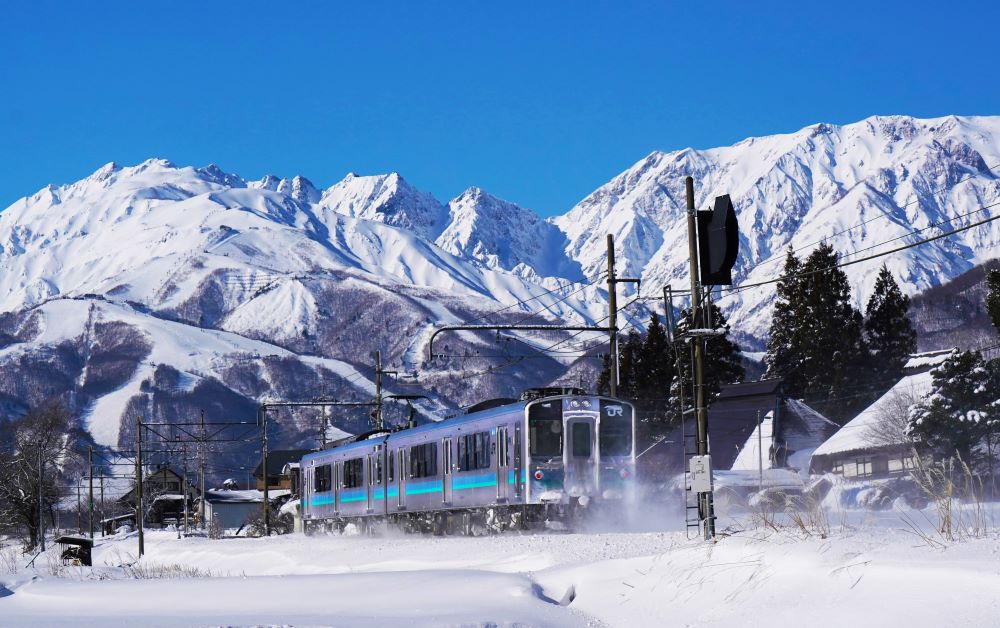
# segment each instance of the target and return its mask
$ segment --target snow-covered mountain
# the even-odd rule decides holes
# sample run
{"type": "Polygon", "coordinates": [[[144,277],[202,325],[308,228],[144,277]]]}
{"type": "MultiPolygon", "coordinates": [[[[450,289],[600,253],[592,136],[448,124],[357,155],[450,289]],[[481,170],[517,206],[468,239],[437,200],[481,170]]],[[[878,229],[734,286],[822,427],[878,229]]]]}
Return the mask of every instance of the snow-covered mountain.
{"type": "MultiPolygon", "coordinates": [[[[735,278],[737,284],[763,281],[779,275],[787,248],[800,249],[800,257],[824,239],[852,259],[898,246],[981,220],[997,211],[974,212],[1000,200],[1000,184],[995,167],[1000,163],[1000,117],[949,117],[922,120],[904,116],[877,116],[849,125],[816,124],[791,134],[746,139],[730,147],[652,153],[552,221],[569,236],[568,256],[580,262],[586,275],[597,272],[604,264],[606,233],[615,233],[621,272],[640,277],[655,293],[664,285],[688,287],[684,178],[692,175],[696,182],[696,207],[707,210],[715,196],[730,193],[739,217],[742,245],[735,278]]],[[[993,223],[890,256],[845,268],[862,306],[874,284],[877,267],[884,261],[910,294],[938,284],[1000,254],[1000,223],[993,223]]],[[[759,343],[766,335],[773,298],[773,285],[728,296],[719,303],[747,341],[759,343]]]]}
{"type": "Polygon", "coordinates": [[[579,264],[566,256],[565,251],[568,244],[565,234],[553,224],[542,219],[532,211],[495,197],[477,187],[472,187],[449,203],[449,224],[435,242],[442,248],[456,255],[477,260],[489,268],[509,270],[521,273],[532,273],[539,276],[555,276],[578,280],[583,278],[579,264]]]}
{"type": "Polygon", "coordinates": [[[441,338],[442,353],[452,356],[425,369],[425,343],[434,326],[491,316],[494,321],[514,320],[540,310],[535,320],[594,322],[604,315],[600,290],[559,278],[526,277],[449,253],[413,231],[360,217],[367,215],[404,221],[427,216],[429,196],[411,190],[396,176],[380,178],[381,193],[352,209],[332,204],[357,177],[349,177],[321,195],[303,178],[249,182],[215,168],[179,168],[164,160],[150,160],[131,168],[108,164],[86,179],[64,186],[50,186],[0,212],[0,311],[7,312],[0,321],[0,403],[13,410],[52,394],[71,394],[92,432],[106,444],[114,444],[126,434],[117,428],[129,409],[140,403],[176,415],[178,389],[198,395],[197,382],[218,384],[250,405],[264,396],[307,398],[323,392],[356,399],[371,396],[370,353],[378,347],[396,370],[423,373],[419,387],[432,398],[425,410],[504,393],[559,377],[566,361],[539,355],[530,344],[544,345],[566,336],[533,334],[514,352],[534,356],[534,373],[512,373],[498,381],[454,382],[464,371],[491,363],[475,356],[498,352],[484,337],[468,334],[441,338]],[[183,382],[160,389],[156,378],[183,382]]]}
{"type": "MultiPolygon", "coordinates": [[[[516,392],[519,387],[592,374],[599,362],[590,358],[574,361],[581,351],[595,351],[600,339],[584,335],[567,347],[578,352],[551,356],[540,350],[566,335],[534,334],[511,338],[463,333],[441,337],[439,360],[425,364],[426,341],[434,326],[465,321],[511,322],[524,319],[595,323],[605,315],[606,297],[600,283],[588,285],[605,267],[606,233],[615,234],[620,274],[643,277],[643,293],[657,297],[663,285],[688,286],[684,177],[695,177],[698,208],[708,208],[714,195],[731,194],[739,216],[743,243],[736,283],[756,282],[778,276],[786,249],[794,246],[802,255],[824,238],[844,253],[859,255],[891,248],[993,215],[982,207],[1000,201],[1000,117],[951,117],[925,120],[893,115],[842,126],[818,124],[790,134],[748,139],[726,148],[652,153],[561,215],[549,220],[473,187],[445,205],[396,175],[348,176],[322,192],[303,177],[248,180],[217,167],[189,168],[154,159],[130,168],[109,164],[78,183],[47,187],[0,212],[0,410],[18,411],[48,395],[68,395],[99,441],[110,444],[129,437],[120,420],[138,411],[175,417],[220,399],[249,412],[262,397],[305,398],[321,393],[348,399],[371,395],[370,351],[379,348],[393,369],[421,376],[412,391],[429,395],[426,411],[516,392]]],[[[861,304],[867,298],[877,266],[885,261],[910,294],[935,286],[1000,253],[1000,225],[991,224],[847,269],[861,304]]],[[[746,348],[759,348],[767,332],[773,286],[726,295],[720,302],[746,348]]],[[[299,416],[286,440],[308,441],[309,421],[299,416]]]]}

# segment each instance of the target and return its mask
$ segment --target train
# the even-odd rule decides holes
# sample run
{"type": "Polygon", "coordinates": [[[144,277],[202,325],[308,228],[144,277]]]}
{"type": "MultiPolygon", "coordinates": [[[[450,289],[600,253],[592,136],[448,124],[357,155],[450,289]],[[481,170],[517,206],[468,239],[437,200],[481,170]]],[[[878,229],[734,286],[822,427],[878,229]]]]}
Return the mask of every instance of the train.
{"type": "Polygon", "coordinates": [[[573,523],[585,512],[620,505],[633,497],[636,468],[636,431],[634,407],[628,402],[611,397],[587,394],[581,389],[546,388],[526,390],[519,399],[490,400],[468,408],[464,414],[417,426],[371,432],[346,439],[301,458],[301,509],[304,531],[342,530],[350,523],[366,531],[383,522],[414,532],[474,535],[573,523]]]}

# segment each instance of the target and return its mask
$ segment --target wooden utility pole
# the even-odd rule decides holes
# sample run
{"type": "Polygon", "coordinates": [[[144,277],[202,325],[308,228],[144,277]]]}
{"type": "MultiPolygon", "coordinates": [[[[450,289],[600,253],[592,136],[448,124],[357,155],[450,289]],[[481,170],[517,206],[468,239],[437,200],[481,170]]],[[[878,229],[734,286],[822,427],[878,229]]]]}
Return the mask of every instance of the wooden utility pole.
{"type": "Polygon", "coordinates": [[[94,537],[94,495],[93,474],[94,470],[93,463],[93,447],[91,446],[88,451],[89,483],[88,499],[89,511],[89,535],[92,540],[94,537]]]}
{"type": "Polygon", "coordinates": [[[46,550],[45,541],[44,510],[44,459],[42,449],[39,445],[38,450],[38,532],[41,552],[46,550]]]}
{"type": "Polygon", "coordinates": [[[382,412],[382,373],[381,354],[380,350],[375,350],[375,385],[376,389],[375,402],[374,429],[379,430],[383,429],[382,412]]]}
{"type": "Polygon", "coordinates": [[[260,410],[261,418],[261,436],[262,458],[263,498],[265,535],[270,537],[270,517],[268,481],[268,447],[267,424],[267,414],[266,407],[262,406],[260,410]]]}
{"type": "MultiPolygon", "coordinates": [[[[704,360],[703,314],[701,304],[701,287],[698,260],[698,247],[693,177],[688,176],[685,180],[687,208],[688,238],[690,265],[691,301],[691,326],[689,330],[693,347],[693,358],[694,406],[696,423],[697,455],[702,456],[708,455],[708,431],[703,372],[704,360]]],[[[709,540],[715,536],[713,496],[710,490],[698,494],[699,515],[704,527],[704,537],[709,540]]]]}
{"type": "Polygon", "coordinates": [[[137,414],[136,419],[136,517],[136,525],[138,533],[138,554],[140,558],[144,555],[144,540],[143,491],[143,474],[142,451],[142,417],[137,414]]]}
{"type": "Polygon", "coordinates": [[[609,350],[611,358],[609,362],[609,392],[612,397],[616,396],[619,376],[619,355],[617,337],[617,292],[615,270],[614,236],[607,233],[607,266],[608,316],[609,350]]]}

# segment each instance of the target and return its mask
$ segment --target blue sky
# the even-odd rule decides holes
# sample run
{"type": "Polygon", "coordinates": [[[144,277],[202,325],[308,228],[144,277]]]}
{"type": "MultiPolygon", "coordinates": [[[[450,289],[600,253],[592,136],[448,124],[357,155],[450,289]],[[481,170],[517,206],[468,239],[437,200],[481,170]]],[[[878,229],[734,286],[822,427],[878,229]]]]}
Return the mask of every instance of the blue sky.
{"type": "Polygon", "coordinates": [[[412,183],[446,201],[473,184],[546,215],[560,213],[651,151],[730,144],[748,136],[792,131],[815,122],[847,123],[875,114],[1000,114],[999,47],[994,29],[1000,15],[999,3],[841,2],[834,3],[724,2],[541,2],[257,3],[253,2],[87,3],[23,2],[2,9],[0,34],[0,208],[47,184],[78,180],[110,160],[128,165],[156,155],[186,166],[213,163],[247,177],[304,175],[324,187],[351,171],[365,175],[396,170],[412,183]]]}

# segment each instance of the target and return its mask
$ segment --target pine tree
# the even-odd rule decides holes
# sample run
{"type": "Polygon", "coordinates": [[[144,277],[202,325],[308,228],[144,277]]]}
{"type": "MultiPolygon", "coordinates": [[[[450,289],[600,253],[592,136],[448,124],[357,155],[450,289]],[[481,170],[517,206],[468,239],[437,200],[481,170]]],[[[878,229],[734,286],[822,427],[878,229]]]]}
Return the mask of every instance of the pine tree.
{"type": "Polygon", "coordinates": [[[777,295],[770,327],[765,360],[767,367],[765,378],[781,378],[784,382],[785,390],[792,395],[801,396],[805,391],[804,373],[801,368],[802,355],[801,350],[802,341],[800,333],[803,303],[801,271],[801,263],[789,248],[781,277],[777,284],[777,295]]]}
{"type": "Polygon", "coordinates": [[[642,367],[636,376],[636,391],[641,407],[647,414],[651,422],[659,424],[670,424],[673,418],[669,411],[670,386],[674,375],[674,355],[668,340],[666,332],[657,315],[652,314],[642,348],[642,367]]]}
{"type": "Polygon", "coordinates": [[[931,391],[910,413],[909,434],[936,458],[941,459],[957,456],[970,466],[977,466],[985,461],[980,445],[1000,428],[997,398],[999,394],[996,373],[984,362],[979,352],[963,352],[956,350],[938,367],[932,371],[933,382],[931,391]]]}
{"type": "Polygon", "coordinates": [[[802,366],[804,372],[806,391],[805,398],[815,404],[818,410],[833,420],[844,423],[867,404],[865,368],[867,354],[863,336],[863,317],[852,304],[850,286],[845,273],[837,267],[838,255],[830,245],[823,243],[811,253],[802,266],[803,320],[804,326],[800,331],[804,358],[802,366]]]}
{"type": "Polygon", "coordinates": [[[873,391],[876,396],[887,390],[903,376],[903,368],[910,355],[916,351],[916,333],[911,322],[907,316],[910,300],[901,290],[885,264],[883,264],[877,277],[873,293],[866,306],[864,326],[867,345],[871,360],[870,374],[878,389],[873,391]]]}
{"type": "Polygon", "coordinates": [[[781,377],[787,394],[802,398],[831,419],[844,423],[866,403],[867,387],[865,373],[867,353],[863,333],[863,318],[852,304],[850,287],[845,273],[837,267],[838,255],[830,245],[822,243],[801,264],[790,250],[780,281],[767,349],[767,377],[781,377]]]}

